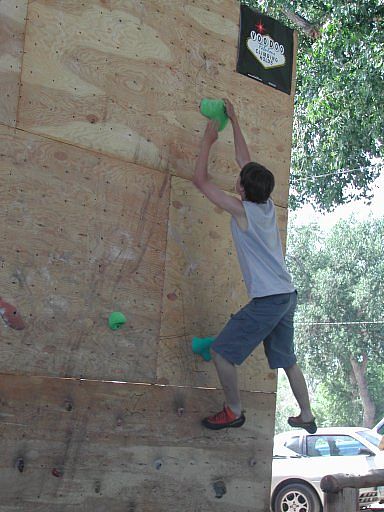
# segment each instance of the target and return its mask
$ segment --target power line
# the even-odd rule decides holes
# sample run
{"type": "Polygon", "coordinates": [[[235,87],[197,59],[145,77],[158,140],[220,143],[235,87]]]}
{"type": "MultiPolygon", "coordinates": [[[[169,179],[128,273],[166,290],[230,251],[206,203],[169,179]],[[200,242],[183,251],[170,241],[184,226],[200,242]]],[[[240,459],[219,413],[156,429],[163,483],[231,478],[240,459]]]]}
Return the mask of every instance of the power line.
{"type": "Polygon", "coordinates": [[[384,324],[384,321],[380,320],[381,321],[372,321],[344,322],[295,322],[295,325],[357,325],[378,324],[384,324]]]}
{"type": "Polygon", "coordinates": [[[312,179],[315,179],[330,176],[334,176],[338,175],[351,173],[356,172],[364,172],[368,169],[370,169],[383,166],[383,163],[376,163],[378,164],[373,164],[369,166],[361,167],[358,168],[341,171],[326,173],[319,175],[309,176],[305,177],[301,177],[291,173],[290,177],[297,181],[308,181],[312,179]]]}

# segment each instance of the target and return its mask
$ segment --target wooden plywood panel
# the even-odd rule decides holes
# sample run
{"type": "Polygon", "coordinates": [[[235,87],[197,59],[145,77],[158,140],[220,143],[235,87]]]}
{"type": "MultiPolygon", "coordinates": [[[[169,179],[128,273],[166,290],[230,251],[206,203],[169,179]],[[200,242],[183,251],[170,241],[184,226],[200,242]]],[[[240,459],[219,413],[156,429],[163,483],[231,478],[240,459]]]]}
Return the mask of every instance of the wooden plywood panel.
{"type": "Polygon", "coordinates": [[[242,428],[219,432],[208,431],[200,425],[201,417],[221,406],[221,393],[213,390],[70,380],[2,375],[0,379],[1,399],[0,428],[1,433],[0,494],[2,512],[18,510],[61,512],[65,510],[100,511],[111,510],[117,512],[134,511],[185,512],[238,511],[264,512],[268,509],[271,466],[274,394],[243,393],[242,398],[247,411],[247,421],[242,428]],[[219,500],[212,486],[217,481],[225,482],[226,492],[219,500]],[[18,471],[16,462],[22,458],[24,465],[23,472],[18,471]]]}
{"type": "Polygon", "coordinates": [[[17,306],[27,324],[25,331],[14,331],[1,322],[0,366],[2,371],[121,380],[153,380],[155,376],[156,350],[159,333],[169,198],[168,177],[160,173],[26,133],[0,127],[0,150],[2,157],[0,166],[1,236],[1,253],[0,296],[17,306]],[[121,311],[127,316],[127,322],[121,331],[111,331],[106,322],[111,311],[121,311]]]}
{"type": "Polygon", "coordinates": [[[27,11],[28,0],[0,0],[0,87],[1,91],[0,98],[0,123],[10,126],[16,126],[16,121],[17,107],[19,99],[20,80],[24,41],[25,20],[27,11]]]}
{"type": "MultiPolygon", "coordinates": [[[[78,2],[74,0],[35,0],[30,7],[22,81],[23,87],[19,116],[19,127],[34,132],[44,134],[190,179],[205,121],[198,110],[201,97],[229,97],[234,101],[254,158],[272,169],[278,182],[277,203],[284,207],[287,203],[293,103],[293,97],[274,90],[235,72],[237,47],[239,7],[235,0],[209,0],[172,2],[168,0],[147,0],[139,3],[120,0],[78,2]]],[[[213,154],[212,174],[217,182],[228,190],[232,189],[236,168],[234,157],[232,132],[229,125],[221,135],[213,154]]]]}
{"type": "MultiPolygon", "coordinates": [[[[233,313],[249,301],[243,281],[230,231],[230,216],[210,203],[189,181],[175,177],[172,178],[165,279],[161,326],[161,339],[159,351],[158,374],[160,381],[175,384],[217,387],[218,383],[214,368],[190,352],[190,343],[192,336],[204,337],[217,335],[233,313]]],[[[275,372],[269,370],[264,354],[263,348],[259,347],[240,369],[240,384],[242,389],[249,390],[275,391],[276,383],[275,372]]],[[[281,232],[285,233],[286,223],[286,209],[277,208],[278,222],[281,232]]]]}

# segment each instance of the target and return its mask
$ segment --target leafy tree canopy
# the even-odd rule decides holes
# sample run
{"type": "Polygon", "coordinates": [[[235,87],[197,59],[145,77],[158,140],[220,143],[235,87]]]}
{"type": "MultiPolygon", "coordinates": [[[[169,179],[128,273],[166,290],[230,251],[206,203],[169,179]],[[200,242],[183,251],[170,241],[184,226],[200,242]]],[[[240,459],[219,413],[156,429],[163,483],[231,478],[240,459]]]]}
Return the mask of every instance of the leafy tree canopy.
{"type": "Polygon", "coordinates": [[[384,124],[382,113],[384,109],[384,26],[383,22],[384,10],[382,0],[364,0],[348,2],[344,0],[300,0],[295,2],[287,0],[251,0],[244,2],[298,30],[299,38],[292,161],[292,187],[291,206],[295,208],[308,202],[320,209],[331,211],[337,205],[359,198],[371,199],[371,184],[382,169],[384,124]]]}
{"type": "Polygon", "coordinates": [[[364,423],[372,424],[376,415],[382,414],[382,379],[384,372],[384,278],[384,260],[382,256],[384,236],[384,218],[359,222],[352,218],[346,221],[341,221],[325,236],[315,224],[290,229],[287,257],[287,263],[293,275],[295,284],[299,292],[299,304],[296,316],[296,345],[300,361],[313,384],[320,392],[324,406],[323,419],[327,417],[330,423],[335,423],[335,414],[342,425],[349,417],[349,423],[360,423],[359,416],[364,416],[364,423]]]}

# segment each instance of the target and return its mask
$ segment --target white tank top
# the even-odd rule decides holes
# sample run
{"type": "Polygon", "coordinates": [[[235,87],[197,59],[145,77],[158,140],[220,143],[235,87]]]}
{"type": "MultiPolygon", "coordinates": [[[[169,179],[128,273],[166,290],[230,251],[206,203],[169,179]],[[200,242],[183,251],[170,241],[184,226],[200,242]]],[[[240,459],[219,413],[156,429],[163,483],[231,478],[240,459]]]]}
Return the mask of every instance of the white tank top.
{"type": "Polygon", "coordinates": [[[273,200],[269,199],[266,203],[259,204],[247,201],[243,201],[248,223],[248,230],[242,231],[234,217],[231,218],[231,229],[238,256],[239,262],[247,289],[250,298],[293,292],[295,288],[285,263],[283,255],[280,236],[276,221],[275,208],[273,200]]]}

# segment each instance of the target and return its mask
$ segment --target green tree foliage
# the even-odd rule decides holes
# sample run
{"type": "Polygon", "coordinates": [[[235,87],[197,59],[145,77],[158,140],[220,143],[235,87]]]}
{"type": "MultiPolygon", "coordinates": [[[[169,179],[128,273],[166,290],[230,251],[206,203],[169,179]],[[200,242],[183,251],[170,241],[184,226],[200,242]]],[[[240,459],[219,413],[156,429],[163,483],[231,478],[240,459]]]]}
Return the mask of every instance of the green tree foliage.
{"type": "Polygon", "coordinates": [[[299,39],[292,161],[292,187],[291,206],[295,208],[307,202],[325,210],[331,210],[337,205],[359,198],[371,199],[371,184],[382,169],[384,124],[383,120],[384,98],[383,78],[384,74],[384,8],[381,0],[366,0],[347,2],[343,0],[300,0],[296,2],[285,0],[248,0],[248,5],[266,13],[299,31],[299,39]],[[306,28],[301,27],[304,19],[306,28]]]}
{"type": "Polygon", "coordinates": [[[341,221],[325,236],[315,223],[290,230],[287,256],[287,262],[299,293],[299,304],[296,316],[296,344],[299,359],[309,379],[311,387],[315,388],[318,402],[317,413],[323,424],[365,424],[371,426],[377,417],[383,416],[384,334],[384,300],[384,263],[383,254],[384,232],[384,218],[357,222],[353,217],[347,221],[341,221]]]}

